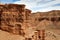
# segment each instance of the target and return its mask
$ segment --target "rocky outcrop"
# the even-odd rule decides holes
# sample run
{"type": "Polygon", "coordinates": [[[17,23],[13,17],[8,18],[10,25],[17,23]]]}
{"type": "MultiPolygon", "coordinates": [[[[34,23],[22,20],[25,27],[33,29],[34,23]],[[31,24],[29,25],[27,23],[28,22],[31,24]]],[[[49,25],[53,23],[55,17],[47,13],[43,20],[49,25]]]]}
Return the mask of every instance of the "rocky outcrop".
{"type": "Polygon", "coordinates": [[[1,19],[1,24],[0,29],[6,31],[16,34],[24,34],[24,31],[23,33],[20,31],[23,31],[22,26],[24,22],[25,18],[25,8],[24,10],[25,6],[26,5],[22,5],[12,4],[6,4],[4,5],[0,5],[0,14],[1,18],[0,21],[1,19]]]}

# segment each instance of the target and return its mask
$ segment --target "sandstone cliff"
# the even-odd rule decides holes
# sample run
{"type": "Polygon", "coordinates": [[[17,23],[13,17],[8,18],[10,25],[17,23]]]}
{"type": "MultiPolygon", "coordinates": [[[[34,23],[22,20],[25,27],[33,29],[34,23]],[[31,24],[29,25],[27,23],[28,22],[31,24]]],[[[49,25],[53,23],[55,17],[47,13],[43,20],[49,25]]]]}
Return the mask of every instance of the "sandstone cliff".
{"type": "MultiPolygon", "coordinates": [[[[31,13],[31,10],[25,8],[25,5],[23,4],[18,5],[18,4],[0,4],[0,29],[1,31],[6,31],[3,33],[8,32],[8,33],[16,34],[21,36],[25,38],[30,38],[25,40],[29,40],[29,39],[32,40],[32,39],[34,40],[32,37],[34,35],[34,38],[36,35],[35,35],[35,32],[36,30],[45,30],[46,31],[46,34],[50,32],[55,32],[53,33],[55,35],[54,33],[56,33],[57,35],[60,35],[60,32],[57,31],[60,31],[60,10],[54,10],[49,12],[36,12],[36,13],[31,13]],[[48,30],[49,32],[47,32],[48,30]],[[56,32],[57,32],[57,33],[56,32]],[[32,39],[31,38],[32,38],[32,39]]],[[[40,33],[37,31],[37,33],[39,33],[39,37],[40,37],[40,33]]],[[[46,40],[48,40],[47,38],[50,36],[46,37],[46,40]]],[[[42,38],[41,40],[45,40],[45,39],[42,38]]],[[[39,40],[35,38],[35,40],[39,40]]],[[[56,40],[55,38],[54,40],[56,40]]],[[[53,40],[53,39],[50,39],[53,40]]],[[[49,35],[49,34],[48,34],[49,35]]],[[[59,37],[59,36],[58,36],[59,37]]],[[[39,39],[40,40],[40,39],[39,39]]]]}

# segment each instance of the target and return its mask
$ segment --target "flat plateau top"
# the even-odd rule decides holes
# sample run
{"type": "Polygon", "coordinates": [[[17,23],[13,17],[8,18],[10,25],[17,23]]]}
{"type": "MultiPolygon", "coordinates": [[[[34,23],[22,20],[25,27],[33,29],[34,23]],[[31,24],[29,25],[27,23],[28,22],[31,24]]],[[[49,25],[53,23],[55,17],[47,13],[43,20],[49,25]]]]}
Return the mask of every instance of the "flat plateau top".
{"type": "Polygon", "coordinates": [[[2,5],[3,6],[7,5],[16,6],[26,6],[23,4],[0,4],[0,7],[2,5]]]}

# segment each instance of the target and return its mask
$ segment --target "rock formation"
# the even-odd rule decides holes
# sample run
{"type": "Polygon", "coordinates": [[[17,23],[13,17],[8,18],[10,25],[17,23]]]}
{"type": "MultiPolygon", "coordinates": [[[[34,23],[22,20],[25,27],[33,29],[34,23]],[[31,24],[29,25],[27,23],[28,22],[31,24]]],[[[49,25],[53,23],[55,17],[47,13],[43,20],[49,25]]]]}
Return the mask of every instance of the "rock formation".
{"type": "MultiPolygon", "coordinates": [[[[40,30],[52,30],[52,29],[60,30],[60,10],[54,10],[49,12],[36,12],[36,13],[31,13],[31,10],[25,8],[25,5],[23,4],[18,5],[18,4],[0,4],[0,30],[2,30],[13,34],[17,34],[27,38],[25,38],[25,40],[32,40],[32,38],[35,38],[35,39],[33,39],[33,40],[38,40],[37,38],[35,38],[35,36],[38,36],[38,33],[40,35],[39,32],[40,32],[40,30]],[[39,30],[39,31],[37,31],[37,35],[36,34],[35,32],[36,30],[39,30]],[[33,35],[35,35],[34,37],[33,35]]],[[[42,33],[43,34],[43,38],[41,40],[46,40],[44,39],[44,36],[46,34],[42,33]]],[[[40,36],[38,38],[40,38],[40,36]]],[[[59,33],[60,34],[60,33],[59,33]]],[[[40,40],[40,39],[39,40],[40,40]]]]}

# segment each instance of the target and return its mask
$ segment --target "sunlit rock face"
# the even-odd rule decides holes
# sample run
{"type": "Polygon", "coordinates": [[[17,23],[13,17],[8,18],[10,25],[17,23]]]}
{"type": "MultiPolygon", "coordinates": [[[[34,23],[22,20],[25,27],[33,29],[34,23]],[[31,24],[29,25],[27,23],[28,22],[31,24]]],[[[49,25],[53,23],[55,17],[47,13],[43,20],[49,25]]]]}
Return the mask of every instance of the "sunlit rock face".
{"type": "Polygon", "coordinates": [[[0,12],[1,20],[0,18],[1,22],[1,28],[0,26],[1,29],[12,33],[19,34],[20,34],[20,30],[23,28],[21,28],[24,22],[25,18],[25,8],[24,10],[25,6],[26,5],[21,4],[23,5],[11,4],[6,4],[4,5],[0,5],[0,12]]]}
{"type": "Polygon", "coordinates": [[[28,28],[27,22],[28,23],[29,23],[31,12],[31,10],[27,9],[25,9],[25,5],[23,4],[17,5],[19,4],[1,4],[0,7],[0,19],[1,23],[0,26],[1,24],[0,29],[6,31],[10,33],[17,34],[24,36],[25,35],[27,31],[26,32],[26,28],[28,28]]]}
{"type": "MultiPolygon", "coordinates": [[[[50,35],[49,32],[51,32],[52,31],[52,32],[56,32],[56,30],[60,30],[60,10],[54,10],[49,12],[36,12],[36,13],[31,13],[31,10],[25,8],[25,5],[23,4],[18,5],[18,4],[0,4],[0,30],[2,30],[8,32],[8,33],[17,34],[23,36],[25,38],[25,40],[46,40],[43,38],[43,39],[40,39],[40,36],[39,35],[40,35],[40,30],[45,35],[43,32],[47,32],[48,35],[50,35]],[[35,36],[38,36],[39,38],[36,39],[36,37],[35,36]],[[49,32],[46,31],[49,31],[49,32]],[[38,31],[37,30],[38,30],[38,31]],[[53,31],[52,30],[53,30],[53,31]],[[37,32],[36,32],[37,31],[37,32]],[[36,34],[37,33],[37,34],[36,34]]],[[[60,32],[57,31],[57,33],[56,34],[60,34],[60,32]]],[[[46,37],[46,39],[49,40],[47,39],[49,36],[46,37]]],[[[41,34],[42,35],[42,34],[41,34]]],[[[44,36],[43,36],[44,37],[44,36]]],[[[54,40],[55,40],[55,39],[54,40]]]]}
{"type": "MultiPolygon", "coordinates": [[[[60,19],[60,11],[58,10],[52,10],[54,11],[44,12],[40,12],[32,13],[31,17],[33,18],[31,18],[33,22],[32,24],[36,26],[42,21],[44,20],[53,22],[54,25],[57,25],[57,22],[59,25],[60,19]]],[[[45,23],[46,23],[46,22],[45,21],[45,23]]]]}

